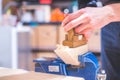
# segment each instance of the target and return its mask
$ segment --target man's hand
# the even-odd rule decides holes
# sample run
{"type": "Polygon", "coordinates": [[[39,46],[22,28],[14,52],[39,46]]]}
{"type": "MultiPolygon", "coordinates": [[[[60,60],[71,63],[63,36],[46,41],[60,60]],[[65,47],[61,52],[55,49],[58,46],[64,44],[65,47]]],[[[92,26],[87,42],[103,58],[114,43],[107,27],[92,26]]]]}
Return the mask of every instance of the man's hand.
{"type": "Polygon", "coordinates": [[[109,23],[113,21],[114,17],[114,10],[113,12],[112,8],[108,7],[92,8],[94,7],[88,7],[84,8],[80,10],[77,11],[77,12],[69,14],[63,21],[62,24],[63,28],[64,26],[65,31],[69,31],[70,29],[75,28],[75,32],[79,34],[84,34],[84,36],[88,39],[90,36],[93,30],[102,28],[103,27],[109,23]]]}

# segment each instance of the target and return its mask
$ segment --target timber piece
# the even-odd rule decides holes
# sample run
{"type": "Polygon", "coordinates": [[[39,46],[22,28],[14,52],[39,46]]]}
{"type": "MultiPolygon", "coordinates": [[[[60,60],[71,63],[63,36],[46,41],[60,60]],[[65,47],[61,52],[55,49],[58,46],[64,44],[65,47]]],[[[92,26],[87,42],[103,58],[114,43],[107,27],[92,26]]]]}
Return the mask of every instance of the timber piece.
{"type": "Polygon", "coordinates": [[[60,60],[61,59],[67,64],[75,65],[76,66],[80,65],[80,61],[78,61],[78,56],[81,55],[86,54],[84,53],[88,52],[88,45],[86,44],[75,48],[71,48],[67,46],[61,45],[57,45],[57,49],[55,50],[55,54],[56,53],[59,58],[60,56],[60,60]]]}

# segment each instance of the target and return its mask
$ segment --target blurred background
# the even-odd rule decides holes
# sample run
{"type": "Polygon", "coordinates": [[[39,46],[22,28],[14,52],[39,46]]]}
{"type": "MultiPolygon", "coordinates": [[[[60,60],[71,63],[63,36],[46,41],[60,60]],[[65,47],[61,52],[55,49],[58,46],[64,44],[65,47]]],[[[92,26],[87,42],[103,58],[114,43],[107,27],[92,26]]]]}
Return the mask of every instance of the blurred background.
{"type": "MultiPolygon", "coordinates": [[[[64,18],[64,14],[74,12],[78,10],[78,1],[76,0],[0,0],[0,67],[17,68],[19,68],[27,70],[34,70],[34,65],[33,60],[42,57],[57,57],[54,52],[54,48],[55,49],[57,44],[61,44],[64,39],[65,34],[64,30],[61,26],[61,23],[64,18]]],[[[101,54],[100,53],[100,30],[96,30],[93,34],[88,42],[88,44],[89,50],[93,52],[97,55],[101,54]]]]}

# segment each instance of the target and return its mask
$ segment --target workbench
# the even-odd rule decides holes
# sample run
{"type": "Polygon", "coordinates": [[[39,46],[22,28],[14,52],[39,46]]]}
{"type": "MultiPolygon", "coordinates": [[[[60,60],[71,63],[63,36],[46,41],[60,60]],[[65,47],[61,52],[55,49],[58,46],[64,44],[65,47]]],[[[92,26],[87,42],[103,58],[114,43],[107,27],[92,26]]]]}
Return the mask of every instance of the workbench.
{"type": "Polygon", "coordinates": [[[58,75],[49,74],[43,73],[39,73],[31,71],[28,71],[19,69],[15,69],[1,68],[0,66],[0,80],[85,80],[83,78],[75,77],[66,76],[58,75]]]}

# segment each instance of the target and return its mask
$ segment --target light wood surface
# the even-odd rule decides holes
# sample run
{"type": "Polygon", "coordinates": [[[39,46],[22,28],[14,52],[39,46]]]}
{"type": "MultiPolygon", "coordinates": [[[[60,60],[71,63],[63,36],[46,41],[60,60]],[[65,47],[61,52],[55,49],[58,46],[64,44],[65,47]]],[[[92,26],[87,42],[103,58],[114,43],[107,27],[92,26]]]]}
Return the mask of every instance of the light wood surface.
{"type": "Polygon", "coordinates": [[[59,75],[49,74],[43,73],[29,72],[23,70],[13,69],[0,68],[0,75],[3,75],[1,76],[0,76],[0,80],[85,80],[83,78],[75,77],[65,76],[59,75]]]}
{"type": "MultiPolygon", "coordinates": [[[[0,67],[0,77],[7,76],[15,75],[19,74],[28,73],[28,71],[20,69],[11,69],[0,67]]],[[[1,80],[1,79],[0,78],[0,80],[1,80]]]]}
{"type": "Polygon", "coordinates": [[[88,53],[88,45],[87,44],[82,46],[74,48],[69,48],[68,46],[58,45],[57,46],[57,50],[56,48],[55,52],[57,55],[58,56],[67,64],[78,65],[76,66],[80,65],[80,62],[78,60],[78,56],[86,53],[87,51],[88,53]]]}

